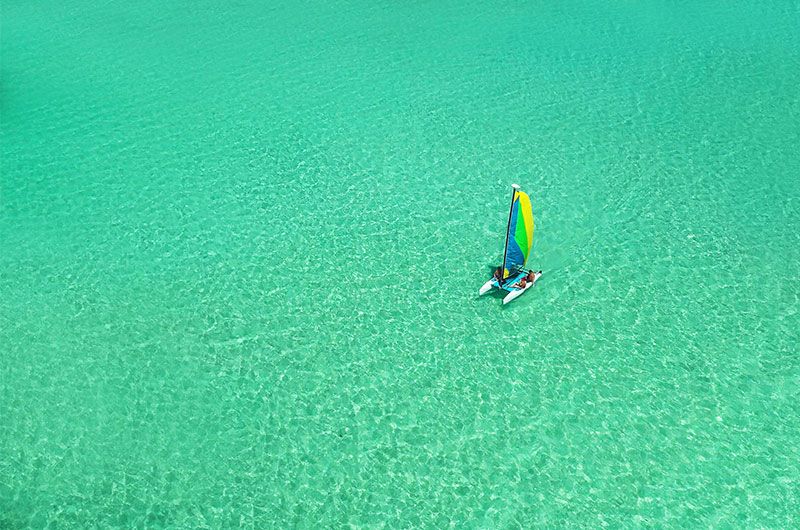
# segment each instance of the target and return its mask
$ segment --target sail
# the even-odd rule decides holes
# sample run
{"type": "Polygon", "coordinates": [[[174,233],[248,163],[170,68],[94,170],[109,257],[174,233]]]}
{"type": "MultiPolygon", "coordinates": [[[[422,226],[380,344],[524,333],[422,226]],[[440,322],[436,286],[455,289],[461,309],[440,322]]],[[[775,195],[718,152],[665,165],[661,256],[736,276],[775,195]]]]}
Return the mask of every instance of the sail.
{"type": "Polygon", "coordinates": [[[534,232],[534,222],[531,203],[527,194],[520,191],[515,191],[510,216],[508,235],[506,243],[505,256],[504,278],[508,277],[514,271],[525,266],[532,247],[534,232]]]}

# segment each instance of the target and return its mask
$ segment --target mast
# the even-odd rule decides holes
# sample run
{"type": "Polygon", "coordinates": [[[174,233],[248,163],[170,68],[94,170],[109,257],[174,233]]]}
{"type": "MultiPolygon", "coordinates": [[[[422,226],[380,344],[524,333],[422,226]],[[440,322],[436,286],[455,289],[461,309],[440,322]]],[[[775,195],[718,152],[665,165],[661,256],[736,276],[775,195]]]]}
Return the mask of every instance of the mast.
{"type": "Polygon", "coordinates": [[[514,197],[515,199],[516,191],[521,187],[517,184],[512,184],[512,192],[511,203],[509,211],[505,243],[504,248],[504,252],[503,261],[501,269],[501,276],[498,282],[501,287],[504,281],[505,265],[507,256],[508,242],[510,227],[511,219],[513,211],[514,197]]]}

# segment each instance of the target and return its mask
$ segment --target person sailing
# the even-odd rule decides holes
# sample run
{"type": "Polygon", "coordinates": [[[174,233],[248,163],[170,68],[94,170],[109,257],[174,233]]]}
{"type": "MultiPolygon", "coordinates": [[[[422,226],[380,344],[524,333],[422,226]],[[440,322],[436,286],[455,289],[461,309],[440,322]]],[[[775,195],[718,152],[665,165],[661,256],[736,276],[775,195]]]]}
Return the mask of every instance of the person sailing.
{"type": "Polygon", "coordinates": [[[498,266],[495,270],[493,276],[494,279],[498,281],[498,283],[502,283],[502,267],[498,266]]]}
{"type": "MultiPolygon", "coordinates": [[[[526,276],[521,279],[517,284],[512,286],[520,289],[524,289],[528,282],[534,282],[537,274],[530,270],[526,276]]],[[[538,271],[539,275],[543,271],[538,271]]]]}

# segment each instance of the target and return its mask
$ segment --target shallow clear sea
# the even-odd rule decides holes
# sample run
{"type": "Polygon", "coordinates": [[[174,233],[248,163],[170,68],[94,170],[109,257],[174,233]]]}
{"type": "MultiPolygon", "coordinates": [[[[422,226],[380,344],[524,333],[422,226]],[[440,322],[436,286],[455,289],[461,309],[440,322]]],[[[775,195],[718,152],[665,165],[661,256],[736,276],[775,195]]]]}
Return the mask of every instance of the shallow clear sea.
{"type": "Polygon", "coordinates": [[[0,35],[0,527],[375,528],[659,527],[787,528],[800,526],[800,10],[798,1],[434,1],[219,2],[11,1],[3,2],[0,35]],[[545,270],[537,286],[509,306],[476,292],[500,260],[511,182],[530,192],[537,224],[531,266],[545,270]]]}

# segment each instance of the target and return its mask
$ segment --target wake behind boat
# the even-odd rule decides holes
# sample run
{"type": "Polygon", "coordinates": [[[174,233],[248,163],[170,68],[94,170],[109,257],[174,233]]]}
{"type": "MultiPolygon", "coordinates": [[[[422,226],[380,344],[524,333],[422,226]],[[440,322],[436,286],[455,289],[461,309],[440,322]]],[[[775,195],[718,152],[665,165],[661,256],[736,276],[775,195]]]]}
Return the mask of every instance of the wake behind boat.
{"type": "Polygon", "coordinates": [[[542,275],[542,271],[535,271],[524,269],[532,247],[534,232],[534,221],[530,199],[526,193],[520,191],[520,185],[512,184],[512,197],[507,228],[502,266],[497,269],[492,279],[486,282],[479,290],[479,295],[483,295],[493,289],[499,289],[509,292],[503,299],[503,304],[509,303],[531,288],[542,275]]]}

